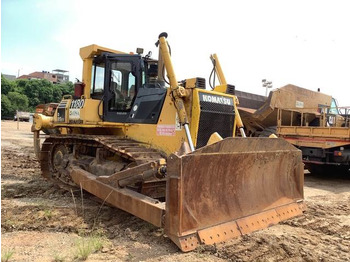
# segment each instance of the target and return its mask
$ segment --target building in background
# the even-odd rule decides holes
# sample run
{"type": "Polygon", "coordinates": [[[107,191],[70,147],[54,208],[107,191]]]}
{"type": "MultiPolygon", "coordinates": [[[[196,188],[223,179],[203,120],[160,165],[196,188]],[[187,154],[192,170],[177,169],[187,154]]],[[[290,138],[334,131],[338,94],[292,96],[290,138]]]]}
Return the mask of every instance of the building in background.
{"type": "Polygon", "coordinates": [[[68,76],[69,71],[58,69],[56,69],[52,71],[54,75],[55,74],[57,78],[57,83],[64,83],[69,81],[69,74],[68,76]]]}
{"type": "Polygon", "coordinates": [[[16,79],[16,76],[15,75],[3,74],[2,75],[3,77],[9,80],[11,80],[11,81],[16,79]]]}
{"type": "Polygon", "coordinates": [[[54,84],[64,83],[69,81],[69,74],[68,76],[69,71],[59,69],[55,69],[51,73],[47,71],[38,72],[34,72],[27,75],[23,75],[17,78],[18,79],[30,79],[28,80],[35,79],[45,79],[49,81],[54,84]]]}

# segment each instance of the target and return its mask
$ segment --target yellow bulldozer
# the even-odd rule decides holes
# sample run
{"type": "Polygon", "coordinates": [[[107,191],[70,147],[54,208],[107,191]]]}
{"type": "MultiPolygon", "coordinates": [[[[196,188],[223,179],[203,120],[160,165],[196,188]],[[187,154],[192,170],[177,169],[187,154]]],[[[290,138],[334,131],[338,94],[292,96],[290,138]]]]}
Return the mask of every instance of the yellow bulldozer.
{"type": "Polygon", "coordinates": [[[235,137],[235,133],[242,127],[236,106],[237,100],[230,85],[221,85],[206,91],[204,78],[195,78],[178,81],[173,68],[166,33],[161,33],[156,44],[159,48],[158,60],[151,58],[149,54],[144,56],[139,48],[136,53],[126,53],[94,45],[81,48],[80,55],[83,60],[83,81],[76,83],[74,96],[65,96],[57,107],[53,116],[35,115],[33,126],[35,149],[40,160],[43,177],[65,186],[75,186],[80,187],[114,206],[130,213],[158,227],[164,227],[165,234],[183,251],[191,251],[201,244],[211,244],[223,241],[264,228],[295,216],[301,215],[304,209],[303,198],[303,165],[301,159],[301,152],[282,139],[235,137]],[[54,130],[44,141],[40,143],[40,133],[42,129],[54,130]]]}

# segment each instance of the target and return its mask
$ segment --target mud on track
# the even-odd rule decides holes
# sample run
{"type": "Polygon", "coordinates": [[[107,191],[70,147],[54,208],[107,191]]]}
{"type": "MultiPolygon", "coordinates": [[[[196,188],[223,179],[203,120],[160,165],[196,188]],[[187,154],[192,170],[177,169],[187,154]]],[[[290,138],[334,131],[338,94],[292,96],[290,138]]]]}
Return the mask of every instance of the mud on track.
{"type": "Polygon", "coordinates": [[[87,261],[350,261],[350,178],[342,177],[333,178],[335,174],[329,174],[329,177],[316,177],[305,173],[305,199],[308,208],[304,216],[289,220],[281,224],[249,235],[212,246],[202,246],[191,253],[183,253],[164,235],[163,231],[123,211],[104,205],[91,195],[79,191],[69,192],[55,186],[41,177],[39,165],[34,155],[29,123],[20,123],[18,131],[15,121],[1,121],[1,246],[2,254],[13,250],[12,261],[54,261],[57,257],[69,262],[75,259],[78,241],[96,233],[103,237],[103,246],[101,250],[89,256],[87,261]]]}

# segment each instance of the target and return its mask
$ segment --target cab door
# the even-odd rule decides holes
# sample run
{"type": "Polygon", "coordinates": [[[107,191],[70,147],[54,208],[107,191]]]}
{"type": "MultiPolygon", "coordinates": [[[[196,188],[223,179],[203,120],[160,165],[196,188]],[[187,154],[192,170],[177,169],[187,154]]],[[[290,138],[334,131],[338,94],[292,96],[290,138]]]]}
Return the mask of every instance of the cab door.
{"type": "Polygon", "coordinates": [[[108,59],[106,65],[104,99],[104,121],[125,123],[129,115],[135,100],[136,94],[141,82],[140,56],[120,55],[117,57],[108,59]]]}

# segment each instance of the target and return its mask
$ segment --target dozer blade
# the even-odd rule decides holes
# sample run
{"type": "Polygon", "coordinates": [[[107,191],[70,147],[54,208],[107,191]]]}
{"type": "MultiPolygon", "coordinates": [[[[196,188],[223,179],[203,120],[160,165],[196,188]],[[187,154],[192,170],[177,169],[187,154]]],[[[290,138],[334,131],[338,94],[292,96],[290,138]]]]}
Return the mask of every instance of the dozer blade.
{"type": "Polygon", "coordinates": [[[303,165],[300,151],[282,139],[258,138],[227,138],[219,142],[204,147],[189,154],[181,156],[171,155],[168,159],[167,168],[168,172],[165,229],[166,234],[184,251],[189,251],[201,244],[212,244],[268,227],[281,221],[301,214],[304,209],[303,202],[303,165]]]}

